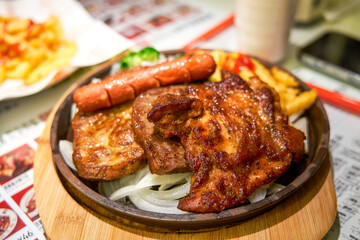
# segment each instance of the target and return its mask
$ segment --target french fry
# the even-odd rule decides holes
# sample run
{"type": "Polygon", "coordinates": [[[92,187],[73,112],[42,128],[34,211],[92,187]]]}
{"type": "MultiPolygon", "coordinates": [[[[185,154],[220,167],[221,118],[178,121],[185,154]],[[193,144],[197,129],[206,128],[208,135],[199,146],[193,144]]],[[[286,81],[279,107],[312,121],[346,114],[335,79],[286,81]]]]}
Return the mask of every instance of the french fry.
{"type": "Polygon", "coordinates": [[[7,69],[6,73],[6,77],[8,78],[15,79],[22,79],[26,78],[29,73],[30,67],[30,66],[29,62],[25,61],[20,61],[15,67],[11,69],[7,69]]]}
{"type": "Polygon", "coordinates": [[[75,53],[76,49],[76,45],[74,43],[70,42],[66,42],[61,51],[57,51],[48,61],[44,61],[38,65],[24,81],[25,85],[29,85],[32,84],[45,77],[53,71],[60,68],[67,66],[69,64],[71,57],[75,53]]]}
{"type": "Polygon", "coordinates": [[[291,101],[286,104],[286,109],[285,113],[289,115],[295,114],[303,111],[310,107],[315,101],[317,96],[316,92],[313,88],[311,91],[307,91],[302,93],[291,101]]]}
{"type": "Polygon", "coordinates": [[[226,55],[224,51],[219,50],[215,50],[211,52],[210,55],[212,55],[214,59],[217,64],[217,67],[214,73],[210,78],[210,81],[218,82],[221,81],[221,71],[223,64],[224,64],[226,55]]]}
{"type": "Polygon", "coordinates": [[[252,71],[248,70],[243,70],[238,74],[246,81],[250,81],[252,79],[250,78],[256,76],[252,71]]]}
{"type": "MultiPolygon", "coordinates": [[[[5,36],[5,32],[4,31],[0,31],[0,43],[3,41],[5,36]]],[[[4,29],[5,24],[0,20],[0,29],[4,29]]],[[[0,48],[0,52],[4,52],[2,48],[0,48]]],[[[0,44],[0,46],[2,45],[4,44],[0,44]]]]}
{"type": "Polygon", "coordinates": [[[20,32],[25,32],[27,29],[30,23],[30,20],[26,19],[18,19],[14,18],[13,20],[7,23],[6,28],[7,28],[6,31],[10,34],[12,34],[20,32]]]}
{"type": "Polygon", "coordinates": [[[5,80],[6,72],[5,73],[6,70],[4,65],[0,65],[0,84],[5,80]]]}
{"type": "Polygon", "coordinates": [[[279,68],[275,66],[271,68],[271,72],[275,79],[289,87],[296,87],[299,85],[296,81],[295,78],[288,73],[279,69],[279,68]]]}
{"type": "Polygon", "coordinates": [[[265,82],[272,87],[274,87],[276,84],[275,80],[272,75],[268,68],[267,68],[257,60],[253,59],[252,60],[252,61],[255,66],[255,72],[258,77],[263,81],[265,82]]]}
{"type": "Polygon", "coordinates": [[[46,76],[51,73],[51,71],[56,67],[49,61],[44,61],[34,69],[31,73],[24,81],[25,85],[29,85],[35,83],[40,79],[44,78],[46,76]]]}
{"type": "Polygon", "coordinates": [[[20,62],[20,59],[18,58],[13,58],[7,61],[5,61],[4,65],[6,68],[7,69],[12,69],[16,67],[16,64],[17,66],[20,62]]]}

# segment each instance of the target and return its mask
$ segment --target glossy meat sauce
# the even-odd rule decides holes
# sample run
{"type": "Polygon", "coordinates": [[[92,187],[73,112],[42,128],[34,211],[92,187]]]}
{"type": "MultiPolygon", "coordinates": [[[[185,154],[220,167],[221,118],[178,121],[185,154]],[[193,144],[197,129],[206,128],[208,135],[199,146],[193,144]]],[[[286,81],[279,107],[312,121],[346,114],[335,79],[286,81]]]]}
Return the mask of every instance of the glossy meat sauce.
{"type": "Polygon", "coordinates": [[[299,161],[303,158],[304,150],[304,134],[288,124],[288,117],[281,113],[278,93],[254,76],[248,84],[237,75],[227,71],[223,71],[223,81],[218,83],[211,82],[190,85],[181,95],[164,95],[156,99],[151,110],[148,115],[148,120],[154,123],[164,138],[177,136],[185,148],[185,156],[189,166],[194,173],[191,183],[190,193],[179,202],[178,208],[185,211],[202,213],[211,212],[216,212],[245,203],[255,189],[265,184],[272,182],[286,172],[292,161],[299,161]]]}

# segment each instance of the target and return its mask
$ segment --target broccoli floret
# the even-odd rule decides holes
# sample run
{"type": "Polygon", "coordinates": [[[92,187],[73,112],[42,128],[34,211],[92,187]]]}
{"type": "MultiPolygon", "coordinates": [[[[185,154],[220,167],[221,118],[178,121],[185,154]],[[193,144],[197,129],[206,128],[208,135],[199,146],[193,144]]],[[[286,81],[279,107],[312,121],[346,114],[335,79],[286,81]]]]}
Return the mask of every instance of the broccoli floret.
{"type": "Polygon", "coordinates": [[[149,61],[154,62],[159,60],[159,53],[156,49],[149,47],[147,47],[139,51],[139,55],[143,61],[149,61]]]}
{"type": "Polygon", "coordinates": [[[142,59],[137,52],[132,52],[127,56],[122,59],[121,60],[120,65],[121,69],[130,68],[140,65],[142,61],[142,59]]]}
{"type": "Polygon", "coordinates": [[[149,47],[147,47],[137,52],[133,52],[131,53],[127,56],[123,58],[120,62],[120,67],[121,69],[130,68],[141,65],[142,61],[146,61],[155,62],[159,60],[159,52],[153,48],[149,47]]]}

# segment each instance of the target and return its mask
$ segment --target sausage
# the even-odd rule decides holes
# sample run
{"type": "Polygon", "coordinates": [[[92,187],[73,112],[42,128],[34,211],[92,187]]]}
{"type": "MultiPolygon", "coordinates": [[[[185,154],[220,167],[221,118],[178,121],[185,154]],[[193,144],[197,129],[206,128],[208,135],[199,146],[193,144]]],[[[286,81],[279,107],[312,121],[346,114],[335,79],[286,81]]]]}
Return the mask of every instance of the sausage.
{"type": "Polygon", "coordinates": [[[208,54],[202,54],[200,55],[186,56],[149,67],[136,68],[126,71],[120,71],[103,79],[101,82],[88,84],[76,90],[74,94],[74,101],[80,111],[89,112],[113,106],[133,99],[141,93],[148,89],[157,87],[190,82],[204,79],[210,77],[216,68],[216,64],[212,56],[208,54]]]}

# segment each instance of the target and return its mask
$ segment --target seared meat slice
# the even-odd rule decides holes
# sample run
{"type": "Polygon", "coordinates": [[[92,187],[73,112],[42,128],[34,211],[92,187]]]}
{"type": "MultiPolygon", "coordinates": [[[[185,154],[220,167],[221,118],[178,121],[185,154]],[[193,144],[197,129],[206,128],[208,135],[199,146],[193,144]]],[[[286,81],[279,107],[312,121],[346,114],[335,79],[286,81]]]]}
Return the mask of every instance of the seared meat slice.
{"type": "Polygon", "coordinates": [[[182,96],[182,95],[167,94],[160,96],[152,103],[153,107],[149,113],[148,112],[147,119],[151,122],[156,122],[158,128],[164,137],[169,138],[175,136],[180,136],[187,129],[183,129],[186,121],[190,118],[194,118],[202,114],[203,106],[202,102],[195,98],[191,98],[182,96]],[[172,128],[165,131],[161,131],[165,128],[162,127],[168,128],[172,128]],[[176,112],[172,111],[177,108],[176,112]]]}
{"type": "Polygon", "coordinates": [[[185,159],[185,152],[181,142],[177,139],[164,139],[160,133],[154,129],[154,124],[147,120],[147,116],[152,107],[152,103],[161,95],[166,94],[180,95],[185,90],[186,86],[171,86],[167,87],[151,89],[140,95],[136,98],[133,105],[132,122],[133,129],[136,135],[136,139],[145,150],[148,163],[151,172],[155,174],[167,174],[183,172],[189,172],[190,170],[185,159]]]}
{"type": "Polygon", "coordinates": [[[72,121],[74,150],[73,157],[74,163],[80,176],[86,179],[93,180],[113,180],[133,173],[141,169],[146,165],[146,161],[144,151],[135,141],[135,136],[131,126],[132,101],[126,104],[120,105],[106,110],[102,110],[91,113],[78,112],[74,117],[72,121]]]}
{"type": "MultiPolygon", "coordinates": [[[[194,173],[191,183],[190,193],[179,202],[178,208],[185,211],[202,213],[211,212],[216,212],[245,203],[254,190],[263,185],[272,182],[286,172],[292,161],[299,161],[303,158],[305,135],[300,131],[288,125],[288,117],[283,115],[280,110],[279,97],[275,91],[257,78],[253,78],[248,84],[237,75],[223,71],[223,81],[218,83],[208,82],[202,85],[190,85],[182,97],[177,99],[179,103],[171,104],[170,96],[163,96],[150,112],[156,112],[156,118],[149,117],[162,132],[166,132],[166,136],[177,135],[182,141],[190,168],[194,173]],[[188,116],[187,120],[182,119],[182,125],[167,120],[172,113],[175,117],[181,109],[181,100],[185,103],[195,98],[203,103],[202,115],[183,114],[183,117],[188,116]]],[[[190,108],[188,112],[194,111],[190,108]]]]}

